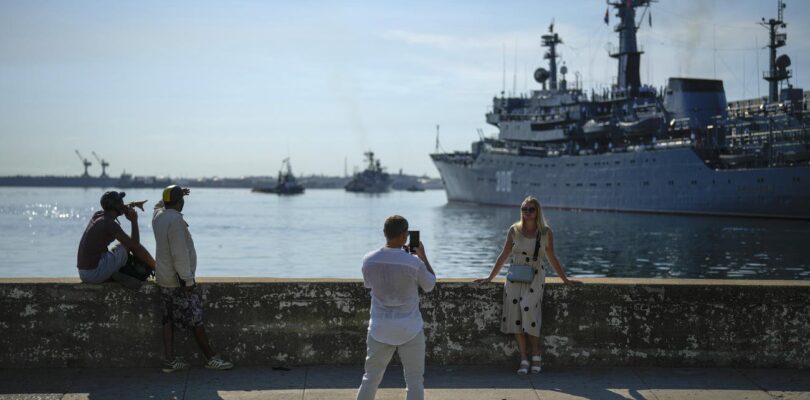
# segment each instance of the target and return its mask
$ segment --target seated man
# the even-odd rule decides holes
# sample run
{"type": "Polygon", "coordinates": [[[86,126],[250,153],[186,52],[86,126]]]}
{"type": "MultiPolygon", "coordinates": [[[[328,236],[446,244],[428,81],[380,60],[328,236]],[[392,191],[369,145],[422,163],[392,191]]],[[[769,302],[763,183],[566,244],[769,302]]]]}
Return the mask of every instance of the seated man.
{"type": "Polygon", "coordinates": [[[137,220],[137,212],[131,207],[125,205],[123,201],[124,192],[108,191],[102,195],[100,202],[102,210],[93,214],[80,241],[77,258],[77,265],[81,281],[85,283],[102,283],[112,278],[115,273],[127,263],[129,252],[153,269],[155,268],[155,260],[150,254],[139,242],[139,232],[137,220]],[[123,214],[131,223],[131,237],[124,232],[117,220],[123,214]],[[113,240],[119,241],[111,249],[107,248],[113,240]]]}

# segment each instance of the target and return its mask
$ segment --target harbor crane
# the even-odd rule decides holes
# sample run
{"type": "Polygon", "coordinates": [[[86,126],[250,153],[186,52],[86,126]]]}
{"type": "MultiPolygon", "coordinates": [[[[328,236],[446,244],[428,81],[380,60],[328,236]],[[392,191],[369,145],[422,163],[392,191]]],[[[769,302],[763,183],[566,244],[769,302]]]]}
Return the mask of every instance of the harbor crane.
{"type": "Polygon", "coordinates": [[[102,178],[107,178],[108,176],[106,173],[106,169],[109,165],[109,163],[105,161],[107,160],[102,159],[93,151],[92,150],[92,154],[101,166],[102,168],[102,172],[100,176],[102,178]]]}
{"type": "Polygon", "coordinates": [[[75,152],[84,165],[84,172],[82,176],[84,178],[89,178],[88,169],[92,164],[89,160],[85,158],[80,154],[78,150],[75,150],[75,152]]]}

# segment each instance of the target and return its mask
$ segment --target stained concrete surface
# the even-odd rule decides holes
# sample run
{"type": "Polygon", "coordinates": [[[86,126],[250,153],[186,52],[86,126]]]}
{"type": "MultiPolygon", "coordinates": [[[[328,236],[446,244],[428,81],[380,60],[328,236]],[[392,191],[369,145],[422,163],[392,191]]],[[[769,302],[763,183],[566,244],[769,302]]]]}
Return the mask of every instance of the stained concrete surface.
{"type": "MultiPolygon", "coordinates": [[[[642,368],[636,367],[547,369],[539,375],[520,377],[510,368],[487,366],[429,366],[425,373],[426,399],[507,399],[511,400],[566,399],[632,399],[810,399],[810,370],[687,368],[642,368]]],[[[81,369],[0,369],[0,400],[19,399],[112,399],[116,400],[145,399],[241,400],[252,399],[338,400],[355,398],[362,373],[362,366],[347,366],[311,366],[282,371],[267,367],[238,367],[231,371],[209,371],[196,366],[188,371],[165,374],[154,368],[81,369]]],[[[391,365],[388,369],[376,399],[406,399],[401,367],[391,365]]]]}
{"type": "MultiPolygon", "coordinates": [[[[667,279],[586,278],[583,285],[568,287],[551,277],[547,283],[542,307],[544,359],[551,367],[639,366],[662,367],[782,368],[810,368],[810,285],[810,281],[691,280],[667,279]]],[[[150,282],[137,291],[126,290],[115,283],[97,285],[81,284],[75,279],[0,279],[0,350],[0,367],[48,368],[157,367],[161,362],[161,308],[157,286],[150,282]]],[[[347,365],[363,363],[370,299],[360,280],[305,280],[254,278],[200,278],[206,329],[216,350],[241,365],[347,365]]],[[[441,279],[433,292],[422,294],[421,305],[428,345],[426,358],[429,365],[510,365],[517,350],[513,338],[500,332],[503,279],[492,285],[476,285],[469,279],[441,279]]],[[[177,334],[176,351],[191,361],[200,362],[199,353],[189,334],[177,334]]]]}

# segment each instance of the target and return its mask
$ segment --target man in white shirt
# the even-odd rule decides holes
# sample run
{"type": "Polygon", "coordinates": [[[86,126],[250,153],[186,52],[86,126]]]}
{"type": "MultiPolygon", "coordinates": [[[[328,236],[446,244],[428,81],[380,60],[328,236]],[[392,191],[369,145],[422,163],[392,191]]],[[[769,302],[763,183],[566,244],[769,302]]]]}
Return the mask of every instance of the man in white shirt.
{"type": "Polygon", "coordinates": [[[171,372],[187,369],[190,365],[178,357],[174,357],[173,348],[174,327],[190,329],[207,360],[206,368],[220,370],[232,369],[233,364],[214,353],[210,346],[203,324],[202,294],[195,281],[197,259],[195,247],[186,222],[183,217],[184,197],[190,194],[190,189],[172,185],[165,188],[162,195],[162,200],[155,205],[152,223],[156,244],[156,282],[160,289],[163,308],[163,335],[165,358],[163,372],[171,372]]]}
{"type": "Polygon", "coordinates": [[[406,251],[404,246],[408,238],[408,221],[397,214],[386,219],[383,231],[387,242],[383,248],[368,253],[364,258],[362,270],[364,279],[364,286],[371,289],[371,306],[364,376],[357,395],[357,400],[373,400],[386,368],[396,350],[403,365],[408,400],[424,400],[424,386],[423,382],[425,351],[425,337],[423,331],[423,321],[419,306],[419,298],[418,287],[428,293],[434,288],[436,280],[435,274],[429,263],[422,243],[411,244],[415,256],[406,251]]]}

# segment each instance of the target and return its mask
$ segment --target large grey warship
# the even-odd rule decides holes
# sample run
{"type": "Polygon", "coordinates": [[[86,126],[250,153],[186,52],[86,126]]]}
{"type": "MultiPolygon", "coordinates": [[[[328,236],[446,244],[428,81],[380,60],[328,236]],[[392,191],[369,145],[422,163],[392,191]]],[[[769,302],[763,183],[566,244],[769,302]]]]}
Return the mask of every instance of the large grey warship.
{"type": "Polygon", "coordinates": [[[768,98],[727,103],[722,80],[671,78],[663,91],[641,83],[639,70],[641,55],[636,42],[636,9],[649,7],[654,0],[607,1],[618,17],[619,47],[609,54],[618,61],[618,80],[608,92],[586,94],[580,87],[567,85],[565,65],[558,70],[564,76],[558,82],[557,47],[563,41],[551,26],[541,38],[549,68],[538,68],[533,75],[542,88],[520,97],[496,97],[485,121],[499,128],[498,138],[483,137],[472,144],[472,151],[430,154],[444,182],[448,200],[498,205],[516,205],[527,195],[536,195],[544,206],[554,208],[810,219],[810,135],[807,124],[807,93],[790,85],[790,59],[784,54],[777,57],[777,49],[786,43],[783,1],[778,1],[778,17],[760,23],[769,30],[770,68],[762,77],[769,82],[768,98]]]}

